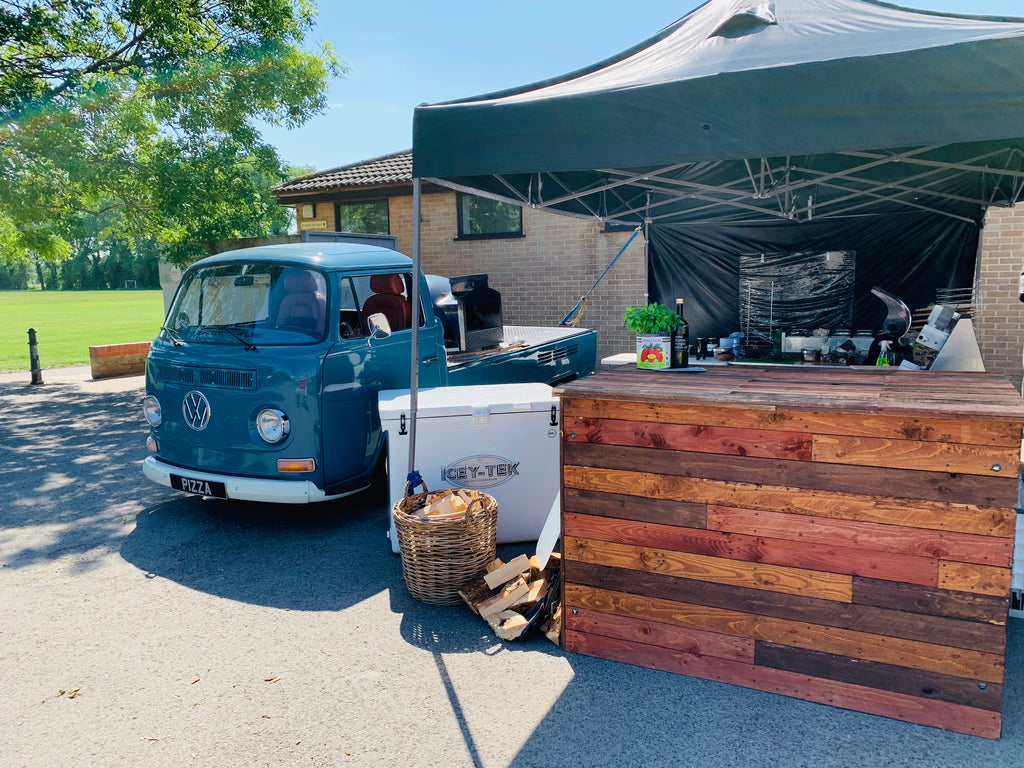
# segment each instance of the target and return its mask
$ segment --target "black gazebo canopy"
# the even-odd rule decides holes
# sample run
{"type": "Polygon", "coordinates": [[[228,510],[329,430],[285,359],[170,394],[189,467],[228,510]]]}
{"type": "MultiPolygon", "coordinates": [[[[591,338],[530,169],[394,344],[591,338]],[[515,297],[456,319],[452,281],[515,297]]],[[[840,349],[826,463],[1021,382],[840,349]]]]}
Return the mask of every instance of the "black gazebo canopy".
{"type": "Polygon", "coordinates": [[[416,108],[414,119],[414,175],[523,204],[571,214],[625,222],[796,220],[898,211],[936,212],[977,222],[986,205],[1011,203],[1020,196],[1024,142],[1024,19],[939,15],[863,0],[779,0],[751,6],[750,0],[712,0],[634,48],[584,70],[523,88],[416,108]]]}
{"type": "Polygon", "coordinates": [[[882,285],[916,307],[929,303],[936,288],[971,285],[979,230],[989,205],[1012,205],[1021,198],[1024,176],[1024,20],[919,12],[869,0],[779,0],[752,5],[750,0],[711,0],[649,39],[615,57],[568,75],[507,91],[420,107],[414,113],[414,175],[460,190],[565,214],[647,227],[652,297],[688,296],[697,328],[708,333],[737,327],[739,255],[839,250],[858,254],[853,323],[869,326],[885,308],[868,294],[872,285],[882,285]]]}

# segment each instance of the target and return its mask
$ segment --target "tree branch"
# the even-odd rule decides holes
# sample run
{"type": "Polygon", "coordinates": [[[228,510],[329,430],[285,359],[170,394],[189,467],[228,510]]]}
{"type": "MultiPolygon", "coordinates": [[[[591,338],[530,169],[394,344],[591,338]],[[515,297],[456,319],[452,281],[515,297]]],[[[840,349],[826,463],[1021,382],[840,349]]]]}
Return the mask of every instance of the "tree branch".
{"type": "Polygon", "coordinates": [[[91,64],[79,70],[65,70],[65,79],[61,84],[49,90],[44,99],[50,100],[58,96],[70,87],[70,78],[66,76],[71,72],[79,74],[94,74],[101,71],[110,72],[120,72],[138,63],[124,58],[124,54],[143,41],[152,30],[151,26],[140,28],[135,35],[121,46],[102,59],[96,60],[91,64]]]}

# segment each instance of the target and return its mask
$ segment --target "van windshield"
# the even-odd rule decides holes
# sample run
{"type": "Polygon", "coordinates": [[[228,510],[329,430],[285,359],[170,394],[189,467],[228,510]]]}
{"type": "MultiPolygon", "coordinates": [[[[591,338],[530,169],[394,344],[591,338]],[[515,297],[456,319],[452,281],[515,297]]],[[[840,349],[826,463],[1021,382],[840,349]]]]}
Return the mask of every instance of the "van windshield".
{"type": "Polygon", "coordinates": [[[239,263],[211,266],[186,273],[168,316],[165,328],[183,341],[194,343],[260,345],[311,344],[323,339],[326,326],[326,280],[320,272],[297,267],[260,263],[239,263]]]}

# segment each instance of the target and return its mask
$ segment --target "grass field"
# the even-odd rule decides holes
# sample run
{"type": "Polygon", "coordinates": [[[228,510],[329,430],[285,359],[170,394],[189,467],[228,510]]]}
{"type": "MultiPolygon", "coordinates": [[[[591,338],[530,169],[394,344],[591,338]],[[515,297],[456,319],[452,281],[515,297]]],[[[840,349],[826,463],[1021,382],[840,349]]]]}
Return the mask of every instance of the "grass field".
{"type": "Polygon", "coordinates": [[[89,363],[89,346],[119,343],[150,341],[158,334],[164,315],[162,291],[158,290],[127,291],[0,291],[0,371],[30,370],[27,329],[36,328],[39,349],[40,365],[44,369],[89,363]]]}

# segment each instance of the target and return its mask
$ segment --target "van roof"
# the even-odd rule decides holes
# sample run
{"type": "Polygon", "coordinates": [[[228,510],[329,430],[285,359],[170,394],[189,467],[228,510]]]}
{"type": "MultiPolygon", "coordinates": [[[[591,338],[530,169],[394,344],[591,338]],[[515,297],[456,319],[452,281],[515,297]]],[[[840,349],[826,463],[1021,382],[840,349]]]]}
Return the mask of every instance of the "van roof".
{"type": "Polygon", "coordinates": [[[200,260],[191,266],[256,261],[270,261],[327,271],[338,270],[376,270],[392,268],[409,269],[413,263],[410,258],[394,250],[371,245],[347,243],[293,243],[252,247],[223,252],[200,260]]]}

